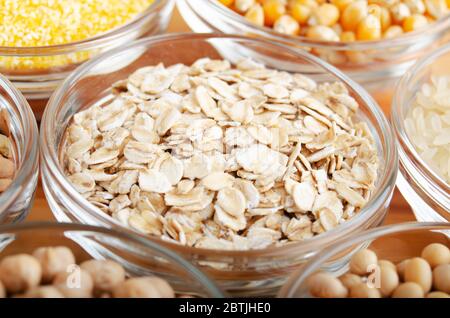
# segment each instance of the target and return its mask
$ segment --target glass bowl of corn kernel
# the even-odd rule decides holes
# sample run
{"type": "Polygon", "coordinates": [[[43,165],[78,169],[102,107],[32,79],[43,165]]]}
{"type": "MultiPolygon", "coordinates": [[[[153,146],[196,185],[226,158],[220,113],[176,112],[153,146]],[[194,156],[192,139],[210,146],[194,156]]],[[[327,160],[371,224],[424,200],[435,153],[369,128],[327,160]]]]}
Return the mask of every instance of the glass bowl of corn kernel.
{"type": "Polygon", "coordinates": [[[42,181],[51,209],[59,221],[88,223],[138,233],[175,251],[202,269],[225,290],[235,295],[274,295],[288,274],[322,248],[337,239],[380,224],[385,216],[394,187],[397,170],[396,146],[388,123],[382,111],[363,89],[336,69],[314,56],[269,40],[219,34],[186,33],[147,38],[108,52],[88,62],[67,78],[50,99],[41,124],[42,181]],[[354,190],[343,184],[334,187],[333,172],[343,182],[355,162],[354,172],[369,182],[365,186],[353,184],[354,190]],[[338,131],[342,142],[350,138],[349,148],[334,157],[334,147],[323,149],[338,131]],[[319,113],[296,103],[309,96],[303,102],[322,111],[348,129],[348,135],[319,113]],[[313,215],[312,210],[325,208],[327,201],[334,212],[313,215]],[[316,132],[298,132],[294,126],[302,129],[304,118],[306,125],[316,132]],[[110,70],[111,63],[123,65],[121,69],[110,70]],[[287,191],[298,201],[295,205],[287,191]],[[90,132],[97,134],[93,143],[90,132]],[[327,107],[335,107],[339,115],[327,107]],[[342,114],[346,119],[346,124],[340,120],[342,114]],[[365,167],[357,167],[362,159],[365,167]],[[314,147],[313,138],[320,144],[314,147]],[[318,119],[330,125],[325,127],[318,119]],[[317,197],[316,207],[311,206],[317,197]]]}
{"type": "Polygon", "coordinates": [[[225,295],[211,280],[198,269],[175,253],[160,245],[130,234],[87,225],[47,222],[30,222],[26,223],[0,226],[0,298],[8,297],[41,298],[156,298],[201,297],[221,298],[225,295]],[[78,284],[68,283],[76,274],[78,279],[78,284]]]}
{"type": "Polygon", "coordinates": [[[448,1],[444,0],[306,0],[201,0],[193,2],[182,0],[177,3],[182,16],[194,32],[220,32],[267,38],[309,51],[341,69],[375,95],[377,100],[386,102],[386,96],[391,96],[393,83],[421,55],[448,39],[450,23],[448,1]]]}
{"type": "Polygon", "coordinates": [[[450,246],[448,238],[450,227],[449,223],[435,222],[411,222],[402,224],[389,225],[366,231],[347,239],[341,240],[322,251],[303,267],[292,275],[279,292],[278,297],[299,298],[347,298],[450,298],[450,246]],[[343,255],[349,259],[345,265],[338,261],[343,255]]]}
{"type": "Polygon", "coordinates": [[[424,57],[405,74],[398,83],[392,103],[392,111],[391,118],[398,142],[400,163],[397,184],[401,192],[412,208],[418,221],[450,221],[450,101],[450,45],[448,44],[424,57]]]}
{"type": "Polygon", "coordinates": [[[35,191],[38,179],[38,141],[39,135],[35,118],[29,105],[21,93],[2,75],[0,75],[0,224],[5,224],[23,221],[27,215],[32,205],[35,191]]]}
{"type": "Polygon", "coordinates": [[[30,99],[43,99],[48,98],[59,82],[79,65],[94,56],[108,49],[128,42],[145,35],[159,34],[165,31],[172,12],[174,0],[110,0],[106,1],[100,0],[89,1],[79,0],[69,1],[29,0],[13,0],[0,3],[1,16],[0,21],[0,72],[6,76],[30,99]]]}

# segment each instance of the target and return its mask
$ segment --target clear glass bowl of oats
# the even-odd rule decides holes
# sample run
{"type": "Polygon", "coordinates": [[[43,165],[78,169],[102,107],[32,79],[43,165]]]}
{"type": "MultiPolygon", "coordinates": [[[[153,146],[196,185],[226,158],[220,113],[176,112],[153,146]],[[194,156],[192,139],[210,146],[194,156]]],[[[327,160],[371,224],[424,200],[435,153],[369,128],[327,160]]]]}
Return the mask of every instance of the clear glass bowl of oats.
{"type": "Polygon", "coordinates": [[[396,146],[387,120],[369,94],[339,71],[313,56],[266,40],[214,34],[175,34],[145,39],[107,53],[78,69],[51,97],[41,125],[42,182],[51,208],[58,220],[101,225],[126,231],[135,231],[176,251],[204,270],[226,290],[236,295],[273,295],[289,272],[336,239],[380,224],[385,216],[395,183],[397,168],[396,146]]]}
{"type": "Polygon", "coordinates": [[[38,142],[39,134],[35,118],[29,105],[21,93],[2,75],[0,75],[0,179],[0,223],[4,224],[22,221],[27,216],[32,204],[38,179],[38,150],[38,142]]]}
{"type": "Polygon", "coordinates": [[[0,226],[1,249],[0,262],[8,256],[26,253],[37,257],[37,249],[48,247],[55,248],[46,259],[49,263],[58,255],[68,255],[58,253],[58,247],[69,248],[73,257],[63,257],[60,262],[54,263],[53,270],[43,271],[44,275],[51,278],[43,278],[43,281],[51,281],[57,269],[63,267],[64,272],[74,273],[76,269],[75,265],[91,259],[104,260],[110,260],[122,265],[127,277],[139,277],[156,276],[166,280],[174,290],[177,296],[189,297],[209,297],[220,298],[225,296],[221,290],[206,276],[197,268],[175,253],[160,245],[132,234],[100,227],[78,224],[71,224],[48,222],[31,222],[19,224],[0,226]],[[66,269],[62,264],[68,264],[66,269]]]}
{"type": "MultiPolygon", "coordinates": [[[[399,273],[399,281],[397,285],[406,280],[401,274],[401,264],[404,260],[416,257],[428,258],[427,254],[423,253],[424,248],[431,244],[450,247],[448,239],[450,228],[449,223],[435,222],[411,222],[401,224],[389,225],[365,231],[349,238],[339,240],[319,253],[300,269],[291,275],[287,282],[280,290],[277,296],[284,298],[312,298],[310,291],[314,284],[308,281],[313,274],[320,272],[325,272],[339,278],[350,293],[350,297],[356,270],[349,274],[350,265],[342,266],[334,261],[343,257],[351,258],[358,249],[367,248],[376,254],[376,263],[379,267],[388,266],[396,266],[399,273]]],[[[359,261],[355,261],[352,268],[357,269],[360,264],[371,264],[374,260],[372,252],[368,258],[365,252],[365,257],[358,257],[359,261]]],[[[380,297],[377,292],[373,294],[370,287],[362,293],[354,293],[356,298],[368,298],[363,294],[372,293],[372,297],[380,297]]],[[[383,287],[383,279],[389,280],[383,275],[378,286],[383,287]]],[[[398,297],[403,298],[408,296],[403,295],[398,297]]],[[[382,294],[384,289],[380,289],[382,294]]]]}
{"type": "MultiPolygon", "coordinates": [[[[336,23],[330,27],[319,26],[327,30],[316,31],[311,38],[301,32],[307,28],[305,23],[300,26],[300,35],[285,34],[267,26],[261,26],[252,22],[252,17],[247,18],[222,4],[231,4],[235,1],[201,0],[196,1],[180,0],[176,4],[185,21],[194,32],[219,32],[249,36],[262,37],[312,52],[344,72],[371,92],[379,103],[389,101],[393,93],[392,89],[399,77],[421,56],[447,42],[449,38],[450,15],[444,1],[435,1],[437,11],[441,10],[441,18],[416,31],[407,33],[391,38],[383,38],[369,41],[343,40],[339,41],[339,37],[343,34],[341,25],[336,23]]],[[[310,14],[311,8],[323,4],[323,1],[308,1],[272,1],[264,11],[273,16],[279,16],[283,12],[277,12],[275,2],[281,3],[284,12],[283,19],[288,14],[293,14],[294,7],[289,11],[289,4],[297,2],[308,10],[303,13],[299,11],[298,15],[310,14]]],[[[350,12],[349,20],[356,24],[364,9],[350,12]]],[[[319,19],[331,19],[332,13],[318,11],[319,19]]],[[[332,2],[327,1],[326,5],[345,6],[350,1],[332,2]]],[[[384,5],[386,1],[363,1],[366,5],[384,5]]],[[[244,3],[264,6],[265,1],[238,1],[244,3]]],[[[289,33],[289,27],[285,27],[284,33],[289,33]]],[[[406,7],[406,14],[411,15],[410,10],[406,7]]],[[[424,2],[420,1],[419,5],[424,6],[424,2]]],[[[395,17],[392,13],[392,23],[395,17]]],[[[236,0],[234,9],[238,5],[236,0]]],[[[418,3],[411,0],[412,4],[418,3]]],[[[401,3],[404,9],[405,3],[401,3]]]]}
{"type": "Polygon", "coordinates": [[[56,1],[47,1],[15,0],[0,4],[2,12],[3,22],[0,31],[2,38],[0,42],[0,72],[16,85],[28,99],[47,99],[59,83],[79,65],[104,51],[147,35],[161,34],[166,30],[175,2],[171,0],[130,0],[124,1],[114,0],[102,1],[96,0],[88,2],[75,0],[67,3],[60,3],[56,1]],[[24,30],[29,36],[23,36],[24,30]]]}
{"type": "Polygon", "coordinates": [[[400,164],[397,185],[405,198],[411,206],[417,219],[421,221],[450,221],[450,163],[449,159],[450,147],[450,122],[449,118],[450,110],[449,96],[450,92],[450,45],[448,44],[422,59],[406,73],[404,77],[398,83],[392,105],[392,121],[398,143],[400,164]]]}

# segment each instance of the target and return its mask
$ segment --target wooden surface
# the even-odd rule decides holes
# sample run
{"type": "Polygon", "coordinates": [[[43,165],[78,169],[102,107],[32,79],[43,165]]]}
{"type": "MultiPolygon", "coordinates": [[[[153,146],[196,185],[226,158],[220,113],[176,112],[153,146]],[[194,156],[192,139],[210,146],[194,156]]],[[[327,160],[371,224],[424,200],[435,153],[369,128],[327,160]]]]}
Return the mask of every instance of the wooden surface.
{"type": "MultiPolygon", "coordinates": [[[[398,191],[396,190],[392,201],[389,213],[385,221],[386,224],[414,221],[415,219],[410,208],[407,203],[398,191]]],[[[46,202],[41,186],[39,185],[37,190],[36,197],[33,208],[27,219],[28,221],[45,220],[54,220],[51,212],[46,202]]],[[[187,26],[182,19],[178,12],[175,12],[169,27],[169,32],[184,32],[189,30],[187,26]]],[[[386,100],[381,105],[387,114],[389,110],[390,101],[386,100]]],[[[421,245],[420,242],[416,242],[417,244],[421,245]]]]}

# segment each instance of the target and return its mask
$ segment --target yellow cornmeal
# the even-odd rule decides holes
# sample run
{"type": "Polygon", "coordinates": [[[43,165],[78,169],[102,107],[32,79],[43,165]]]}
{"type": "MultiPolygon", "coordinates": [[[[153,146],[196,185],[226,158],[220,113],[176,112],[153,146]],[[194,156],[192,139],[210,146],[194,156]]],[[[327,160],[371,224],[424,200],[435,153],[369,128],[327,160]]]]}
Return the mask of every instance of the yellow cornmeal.
{"type": "MultiPolygon", "coordinates": [[[[155,0],[0,0],[0,46],[19,47],[45,46],[63,44],[84,40],[122,25],[147,8],[155,0]]],[[[63,56],[45,57],[0,57],[0,67],[12,69],[22,69],[26,68],[39,69],[58,66],[62,66],[87,59],[92,52],[83,52],[63,56]]]]}

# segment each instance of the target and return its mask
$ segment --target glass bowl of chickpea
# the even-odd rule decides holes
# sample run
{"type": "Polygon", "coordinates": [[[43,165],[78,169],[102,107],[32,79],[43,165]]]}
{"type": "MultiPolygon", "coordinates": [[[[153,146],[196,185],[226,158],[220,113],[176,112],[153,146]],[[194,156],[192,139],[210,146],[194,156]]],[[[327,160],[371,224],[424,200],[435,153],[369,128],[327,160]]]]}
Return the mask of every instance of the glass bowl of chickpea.
{"type": "Polygon", "coordinates": [[[225,296],[213,282],[194,266],[173,252],[155,243],[134,235],[99,227],[77,224],[41,222],[33,222],[14,225],[0,226],[0,298],[5,297],[59,298],[66,297],[70,298],[113,297],[126,298],[130,297],[145,298],[208,297],[220,298],[225,296]]]}
{"type": "Polygon", "coordinates": [[[392,297],[397,298],[450,297],[450,254],[449,245],[450,224],[435,222],[411,222],[401,224],[389,225],[365,231],[350,238],[337,241],[319,253],[304,266],[293,274],[279,292],[278,297],[297,298],[313,297],[326,298],[369,298],[392,297]],[[344,264],[341,260],[344,256],[347,260],[344,264]]]}
{"type": "Polygon", "coordinates": [[[33,200],[38,178],[38,142],[39,134],[35,118],[29,105],[24,97],[13,85],[7,78],[0,74],[0,224],[6,224],[21,221],[26,217],[31,207],[33,200]]]}
{"type": "Polygon", "coordinates": [[[448,40],[450,27],[449,2],[445,0],[299,0],[204,0],[194,1],[180,0],[177,4],[182,15],[189,26],[196,32],[220,32],[267,38],[309,51],[336,66],[373,93],[379,102],[388,104],[393,84],[414,62],[417,58],[448,40]]]}

